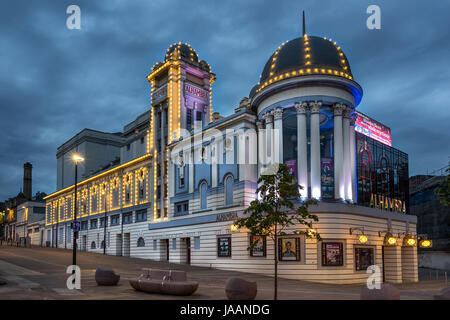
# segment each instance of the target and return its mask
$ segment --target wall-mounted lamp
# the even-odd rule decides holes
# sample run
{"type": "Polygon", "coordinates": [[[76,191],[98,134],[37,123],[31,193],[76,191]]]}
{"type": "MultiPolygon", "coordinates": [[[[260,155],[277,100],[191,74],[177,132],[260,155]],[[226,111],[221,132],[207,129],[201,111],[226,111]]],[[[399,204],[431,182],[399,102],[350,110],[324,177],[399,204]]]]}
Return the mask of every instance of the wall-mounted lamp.
{"type": "Polygon", "coordinates": [[[431,248],[432,246],[432,240],[427,239],[428,235],[426,234],[419,234],[418,237],[420,239],[419,244],[420,247],[423,248],[431,248]]]}
{"type": "Polygon", "coordinates": [[[310,228],[309,230],[308,228],[308,232],[307,230],[309,236],[311,237],[315,237],[316,233],[317,235],[317,230],[312,228],[310,228]]]}
{"type": "Polygon", "coordinates": [[[230,229],[233,233],[234,232],[238,230],[238,229],[237,225],[233,224],[231,224],[230,229]]]}
{"type": "Polygon", "coordinates": [[[398,234],[400,239],[401,235],[404,235],[403,240],[403,246],[414,246],[418,243],[417,242],[416,238],[415,238],[407,233],[398,234]]]}
{"type": "Polygon", "coordinates": [[[358,228],[360,227],[356,227],[354,228],[350,228],[349,232],[351,236],[355,230],[359,230],[361,233],[358,237],[358,241],[362,244],[364,244],[368,242],[368,238],[366,234],[365,236],[364,229],[364,227],[358,228]]]}
{"type": "Polygon", "coordinates": [[[379,235],[381,238],[381,233],[384,232],[386,232],[383,241],[385,245],[391,246],[395,246],[397,243],[397,238],[393,236],[393,235],[389,230],[387,231],[379,231],[379,235]]]}

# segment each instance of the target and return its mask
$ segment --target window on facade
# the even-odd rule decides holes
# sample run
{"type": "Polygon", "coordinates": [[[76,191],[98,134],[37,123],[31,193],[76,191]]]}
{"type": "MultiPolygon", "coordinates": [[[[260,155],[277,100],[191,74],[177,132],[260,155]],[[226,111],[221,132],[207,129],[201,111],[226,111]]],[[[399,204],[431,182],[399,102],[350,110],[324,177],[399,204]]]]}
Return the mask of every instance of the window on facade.
{"type": "Polygon", "coordinates": [[[59,231],[59,243],[63,243],[64,237],[64,228],[60,228],[59,231]]]}
{"type": "Polygon", "coordinates": [[[163,210],[164,214],[164,217],[168,217],[168,212],[167,208],[164,208],[164,212],[163,210]]]}
{"type": "Polygon", "coordinates": [[[111,216],[111,221],[110,225],[112,226],[119,225],[120,223],[120,215],[113,215],[115,216],[111,216]]]}
{"type": "Polygon", "coordinates": [[[132,213],[124,213],[123,216],[123,224],[128,224],[132,223],[132,213]]]}
{"type": "Polygon", "coordinates": [[[198,236],[196,237],[194,237],[194,249],[199,250],[200,248],[200,237],[198,236]]]}
{"type": "Polygon", "coordinates": [[[203,182],[200,186],[200,209],[206,209],[207,207],[207,186],[206,182],[203,182]]]}
{"type": "Polygon", "coordinates": [[[87,230],[88,228],[88,221],[82,221],[81,224],[81,230],[87,230]]]}
{"type": "Polygon", "coordinates": [[[141,144],[144,144],[144,139],[145,141],[144,137],[141,137],[140,140],[141,144]]]}
{"type": "Polygon", "coordinates": [[[105,218],[101,218],[100,221],[100,228],[104,228],[105,226],[105,218]]]}
{"type": "Polygon", "coordinates": [[[92,243],[91,241],[91,249],[96,249],[96,244],[94,240],[92,243]]]}
{"type": "Polygon", "coordinates": [[[126,148],[128,152],[130,149],[130,144],[127,144],[126,148]]]}
{"type": "Polygon", "coordinates": [[[157,218],[161,218],[161,211],[162,210],[158,209],[157,208],[156,213],[157,218]]]}
{"type": "Polygon", "coordinates": [[[157,187],[156,194],[157,192],[156,196],[158,197],[155,197],[159,200],[161,197],[161,186],[158,185],[157,187]]]}
{"type": "Polygon", "coordinates": [[[39,227],[35,228],[34,227],[34,232],[39,232],[39,227]]]}
{"type": "Polygon", "coordinates": [[[100,248],[103,249],[105,248],[105,243],[103,239],[101,242],[101,244],[100,248]]]}
{"type": "Polygon", "coordinates": [[[90,229],[91,228],[92,229],[96,229],[97,227],[97,222],[98,220],[96,219],[94,219],[90,221],[91,225],[90,229]]]}
{"type": "Polygon", "coordinates": [[[66,233],[67,235],[67,242],[71,243],[69,242],[71,242],[72,231],[70,227],[71,226],[67,227],[66,233]]]}
{"type": "Polygon", "coordinates": [[[139,198],[142,199],[145,197],[144,192],[144,187],[142,182],[139,189],[139,198]]]}
{"type": "Polygon", "coordinates": [[[186,110],[186,127],[189,132],[192,128],[192,109],[188,108],[186,110]]]}
{"type": "Polygon", "coordinates": [[[143,238],[141,237],[140,236],[137,242],[137,247],[145,247],[145,242],[143,238]]]}
{"type": "Polygon", "coordinates": [[[181,202],[175,203],[175,211],[174,216],[178,216],[187,215],[189,212],[189,208],[188,201],[185,201],[181,202]]]}
{"type": "Polygon", "coordinates": [[[231,257],[231,236],[223,236],[217,238],[217,256],[220,257],[231,257]]]}
{"type": "Polygon", "coordinates": [[[130,201],[130,192],[126,192],[125,201],[128,202],[130,201]]]}
{"type": "Polygon", "coordinates": [[[233,178],[230,174],[230,176],[227,176],[225,180],[225,203],[226,205],[230,205],[233,204],[233,178]]]}
{"type": "Polygon", "coordinates": [[[145,209],[141,210],[136,211],[136,222],[148,221],[147,220],[147,210],[145,209]]]}

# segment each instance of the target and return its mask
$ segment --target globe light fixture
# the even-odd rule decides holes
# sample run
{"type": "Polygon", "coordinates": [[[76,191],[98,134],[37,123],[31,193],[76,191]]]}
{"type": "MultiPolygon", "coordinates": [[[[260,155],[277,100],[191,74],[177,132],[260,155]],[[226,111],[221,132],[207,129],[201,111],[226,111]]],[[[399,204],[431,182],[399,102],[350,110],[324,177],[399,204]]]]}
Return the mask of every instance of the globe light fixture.
{"type": "Polygon", "coordinates": [[[238,230],[238,229],[237,225],[233,224],[230,226],[230,230],[233,231],[233,232],[238,230]]]}
{"type": "Polygon", "coordinates": [[[419,244],[421,248],[428,248],[432,247],[432,241],[427,239],[423,239],[425,240],[421,240],[419,243],[419,244]]]}
{"type": "Polygon", "coordinates": [[[368,242],[368,237],[365,235],[363,234],[358,237],[358,241],[362,244],[364,244],[368,242]]]}

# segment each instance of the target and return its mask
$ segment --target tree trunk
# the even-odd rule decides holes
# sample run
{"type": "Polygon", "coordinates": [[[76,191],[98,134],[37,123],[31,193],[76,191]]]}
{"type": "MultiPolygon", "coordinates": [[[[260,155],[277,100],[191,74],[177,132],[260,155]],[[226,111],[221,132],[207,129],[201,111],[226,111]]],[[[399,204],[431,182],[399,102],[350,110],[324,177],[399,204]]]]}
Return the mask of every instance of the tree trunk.
{"type": "Polygon", "coordinates": [[[275,225],[274,248],[274,300],[277,300],[277,293],[278,285],[277,272],[278,274],[277,266],[278,258],[277,253],[278,255],[277,244],[277,222],[275,225]]]}

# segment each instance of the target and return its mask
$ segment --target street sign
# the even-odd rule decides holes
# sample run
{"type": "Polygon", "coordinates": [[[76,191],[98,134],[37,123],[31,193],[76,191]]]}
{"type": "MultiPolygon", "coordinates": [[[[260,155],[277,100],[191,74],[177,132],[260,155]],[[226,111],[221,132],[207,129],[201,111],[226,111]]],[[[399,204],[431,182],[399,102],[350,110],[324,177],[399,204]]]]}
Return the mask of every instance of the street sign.
{"type": "Polygon", "coordinates": [[[80,227],[81,223],[80,221],[76,221],[72,223],[72,229],[75,231],[80,231],[80,227]]]}

